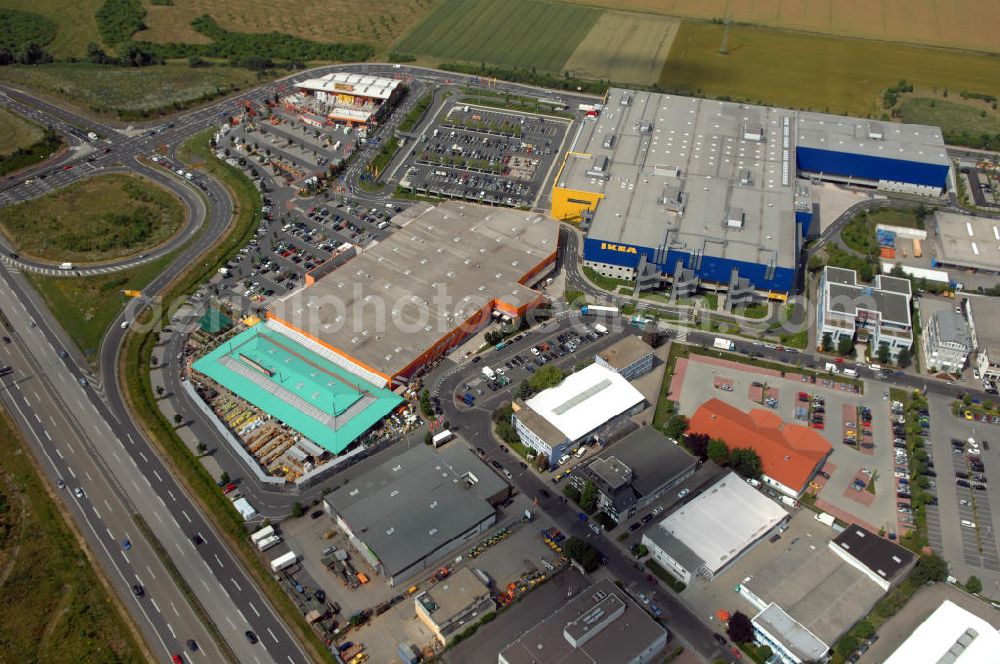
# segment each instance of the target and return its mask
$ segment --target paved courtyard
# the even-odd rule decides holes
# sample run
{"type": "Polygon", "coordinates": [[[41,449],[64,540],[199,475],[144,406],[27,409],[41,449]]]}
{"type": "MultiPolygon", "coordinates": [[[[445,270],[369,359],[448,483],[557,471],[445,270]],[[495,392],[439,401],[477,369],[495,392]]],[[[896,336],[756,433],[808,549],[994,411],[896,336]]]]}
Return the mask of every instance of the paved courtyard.
{"type": "Polygon", "coordinates": [[[878,392],[863,395],[818,383],[803,382],[801,375],[792,373],[782,376],[780,372],[713,358],[693,355],[688,358],[679,360],[671,390],[679,405],[679,412],[690,417],[702,403],[712,398],[717,398],[744,411],[767,407],[750,399],[756,381],[778,397],[774,412],[786,422],[794,422],[798,393],[802,391],[825,398],[825,428],[818,431],[831,442],[833,450],[823,470],[831,475],[828,481],[817,476],[811,489],[819,491],[817,504],[845,521],[856,522],[876,532],[882,528],[895,533],[897,512],[894,486],[889,402],[878,392]],[[864,450],[848,446],[842,442],[846,413],[855,413],[860,405],[870,406],[873,414],[872,430],[875,446],[873,450],[864,450]],[[875,493],[860,496],[850,486],[866,469],[876,474],[875,493]],[[730,391],[720,386],[732,386],[730,391]]]}

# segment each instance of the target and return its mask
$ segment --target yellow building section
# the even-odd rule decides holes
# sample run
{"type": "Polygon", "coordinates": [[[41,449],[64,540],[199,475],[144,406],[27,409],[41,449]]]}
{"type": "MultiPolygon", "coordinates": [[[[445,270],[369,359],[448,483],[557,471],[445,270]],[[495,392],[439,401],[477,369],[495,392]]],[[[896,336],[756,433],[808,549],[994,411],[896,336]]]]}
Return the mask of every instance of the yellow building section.
{"type": "MultiPolygon", "coordinates": [[[[582,211],[595,211],[599,201],[605,197],[600,193],[562,187],[557,184],[553,187],[551,199],[552,203],[551,214],[553,218],[562,221],[580,222],[582,211]]],[[[567,154],[561,167],[555,179],[556,184],[561,181],[562,174],[570,158],[590,158],[589,154],[572,152],[567,154]]]]}

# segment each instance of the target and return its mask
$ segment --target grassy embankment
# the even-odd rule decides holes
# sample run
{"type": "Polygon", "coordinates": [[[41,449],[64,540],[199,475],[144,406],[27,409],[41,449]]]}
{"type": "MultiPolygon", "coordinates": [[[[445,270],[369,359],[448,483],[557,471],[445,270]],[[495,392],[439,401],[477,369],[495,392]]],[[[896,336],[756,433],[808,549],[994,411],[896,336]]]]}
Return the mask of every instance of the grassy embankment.
{"type": "Polygon", "coordinates": [[[45,160],[62,147],[63,140],[55,134],[47,132],[41,127],[16,114],[5,109],[0,109],[0,176],[31,166],[45,160]]]}
{"type": "MultiPolygon", "coordinates": [[[[191,494],[220,530],[233,551],[243,559],[244,564],[280,615],[315,660],[332,663],[334,659],[312,630],[307,627],[301,614],[277,583],[263,567],[247,538],[245,523],[217,487],[215,481],[178,435],[173,424],[166,419],[159,410],[148,370],[153,349],[157,342],[157,328],[161,327],[168,312],[147,311],[138,318],[150,332],[131,334],[127,337],[120,371],[126,386],[126,397],[135,415],[183,480],[191,494]]],[[[208,144],[211,130],[191,138],[181,149],[182,159],[189,163],[198,162],[201,168],[220,180],[229,190],[235,202],[234,219],[228,233],[192,263],[191,269],[176,278],[161,295],[164,302],[176,302],[192,292],[253,237],[261,204],[259,193],[241,172],[216,159],[211,153],[208,144]]]]}
{"type": "Polygon", "coordinates": [[[141,177],[122,174],[111,174],[85,179],[51,192],[42,197],[0,210],[0,229],[17,251],[24,255],[55,263],[66,261],[82,264],[119,259],[156,247],[174,236],[183,226],[186,212],[181,201],[171,192],[141,177]]]}
{"type": "Polygon", "coordinates": [[[0,571],[0,645],[0,661],[54,664],[136,664],[148,661],[132,627],[126,623],[124,608],[117,606],[107,583],[101,579],[81,545],[82,536],[76,534],[47,489],[21,435],[6,413],[0,410],[0,571]]]}

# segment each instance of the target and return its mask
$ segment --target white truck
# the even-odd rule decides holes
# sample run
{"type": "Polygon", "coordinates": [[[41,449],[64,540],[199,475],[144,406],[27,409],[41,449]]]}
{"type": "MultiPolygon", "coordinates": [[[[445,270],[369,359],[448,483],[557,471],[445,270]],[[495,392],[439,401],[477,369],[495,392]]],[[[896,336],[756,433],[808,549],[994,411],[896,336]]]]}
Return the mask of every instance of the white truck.
{"type": "Polygon", "coordinates": [[[455,438],[455,436],[450,430],[446,429],[433,436],[432,441],[433,446],[436,448],[446,443],[455,438]]]}
{"type": "Polygon", "coordinates": [[[64,262],[60,264],[60,270],[72,270],[73,268],[73,263],[69,262],[64,262]]]}
{"type": "Polygon", "coordinates": [[[840,372],[836,364],[828,362],[825,365],[825,370],[831,373],[836,374],[840,372]]]}
{"type": "Polygon", "coordinates": [[[599,334],[604,335],[608,334],[608,328],[602,324],[598,323],[593,326],[594,330],[599,334]]]}
{"type": "Polygon", "coordinates": [[[276,573],[289,567],[296,563],[297,559],[297,555],[292,551],[290,551],[272,560],[270,564],[272,572],[276,573]]]}
{"type": "Polygon", "coordinates": [[[271,535],[273,536],[266,537],[257,542],[258,549],[262,552],[276,545],[282,541],[281,537],[277,535],[271,535]]]}
{"type": "Polygon", "coordinates": [[[484,366],[482,369],[482,375],[489,380],[494,380],[496,376],[495,372],[488,366],[484,366]]]}
{"type": "Polygon", "coordinates": [[[723,338],[715,338],[713,345],[716,349],[731,351],[735,351],[735,343],[731,340],[723,338]]]}
{"type": "Polygon", "coordinates": [[[251,535],[251,539],[255,544],[264,539],[275,535],[275,529],[271,526],[267,526],[255,532],[251,535]]]}

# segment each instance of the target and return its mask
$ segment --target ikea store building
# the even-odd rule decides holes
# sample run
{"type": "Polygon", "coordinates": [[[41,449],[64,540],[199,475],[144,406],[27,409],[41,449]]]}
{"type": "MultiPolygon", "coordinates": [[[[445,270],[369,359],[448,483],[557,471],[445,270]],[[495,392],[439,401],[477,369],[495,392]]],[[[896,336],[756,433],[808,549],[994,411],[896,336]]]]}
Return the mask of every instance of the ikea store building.
{"type": "Polygon", "coordinates": [[[671,287],[677,296],[687,296],[701,288],[728,292],[727,305],[736,306],[760,298],[783,300],[795,289],[800,251],[814,214],[813,182],[825,181],[882,191],[937,197],[946,190],[950,164],[939,128],[872,121],[814,113],[612,88],[596,116],[587,119],[563,162],[553,187],[552,214],[557,219],[579,222],[587,231],[583,253],[585,264],[604,276],[637,280],[638,291],[671,287]]]}

